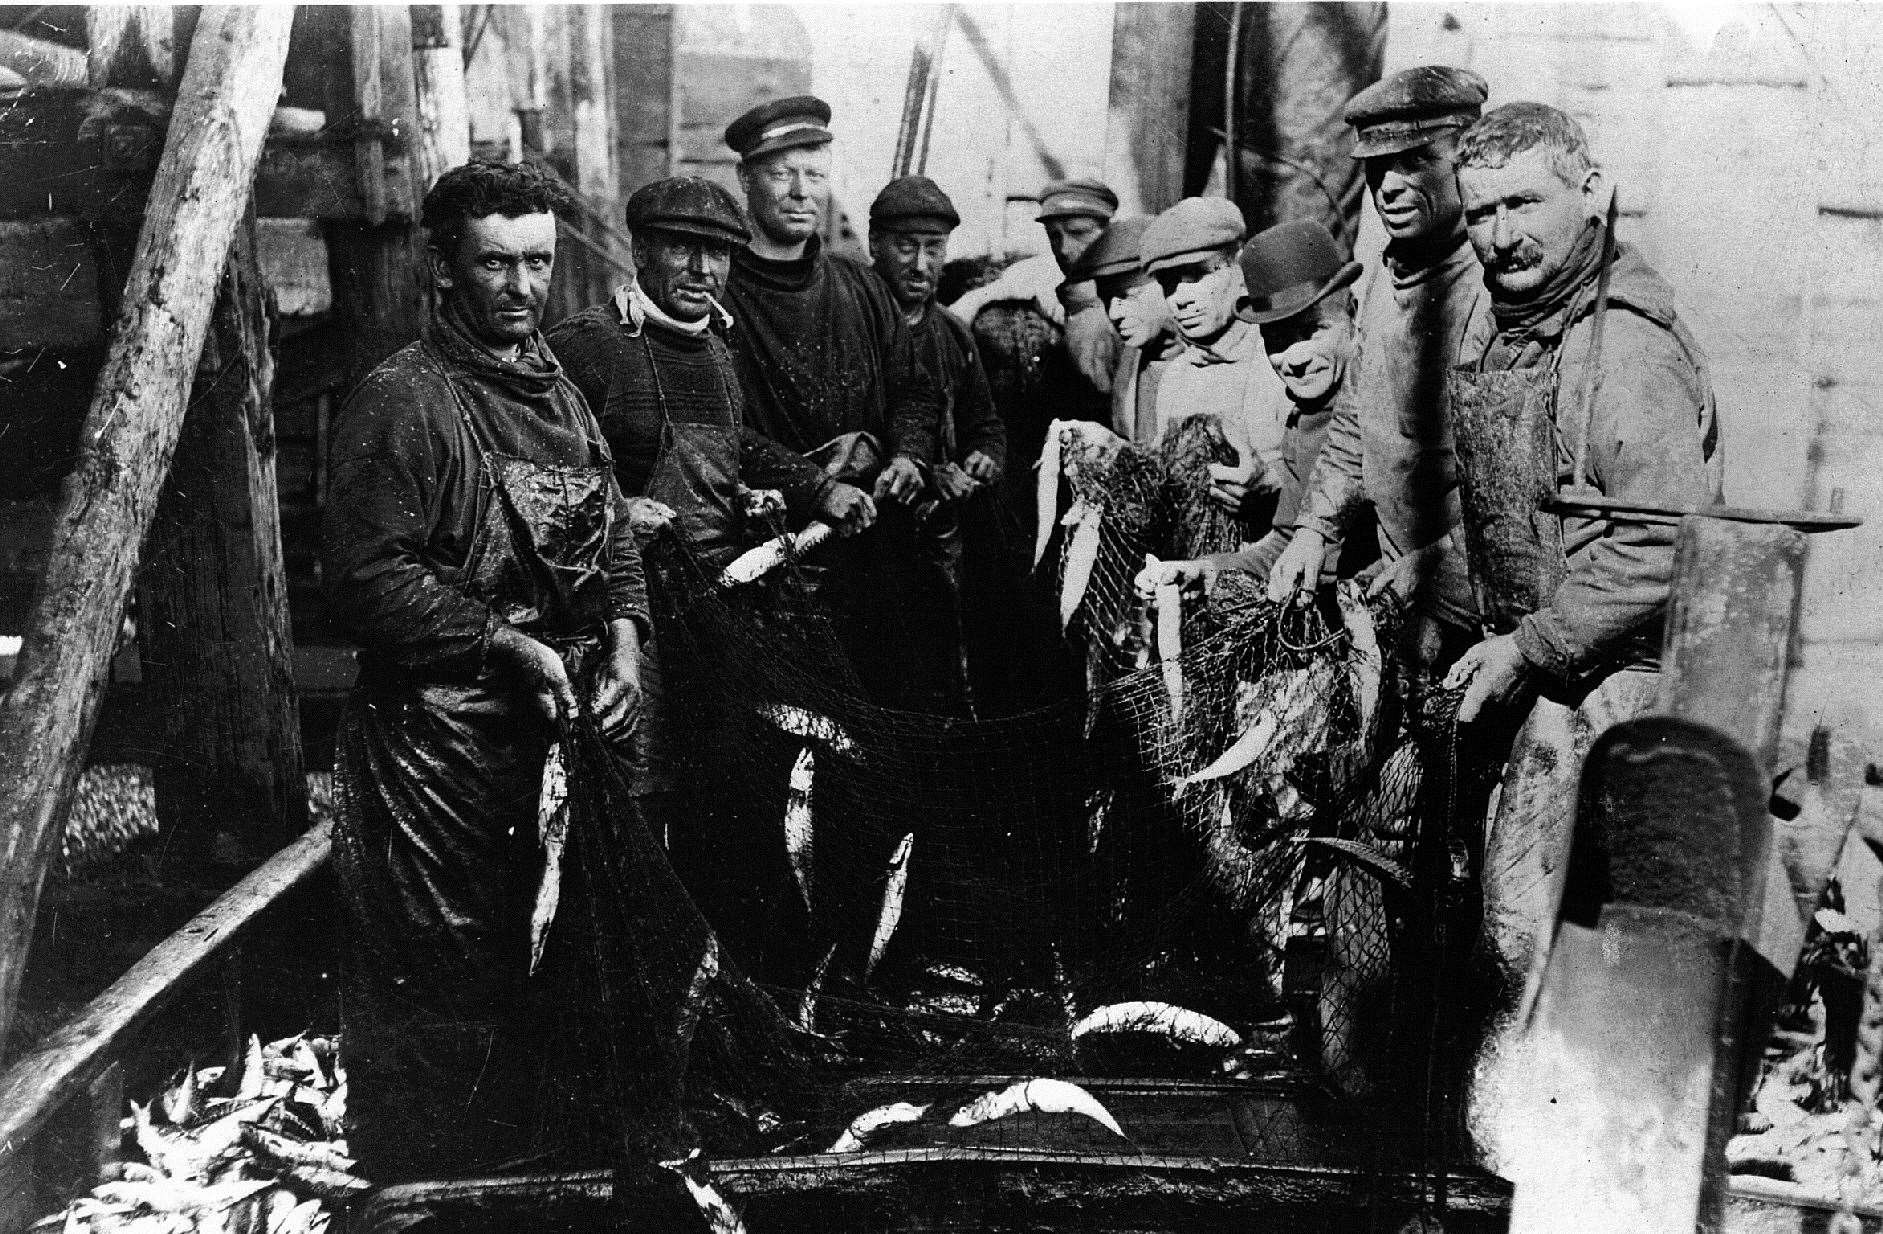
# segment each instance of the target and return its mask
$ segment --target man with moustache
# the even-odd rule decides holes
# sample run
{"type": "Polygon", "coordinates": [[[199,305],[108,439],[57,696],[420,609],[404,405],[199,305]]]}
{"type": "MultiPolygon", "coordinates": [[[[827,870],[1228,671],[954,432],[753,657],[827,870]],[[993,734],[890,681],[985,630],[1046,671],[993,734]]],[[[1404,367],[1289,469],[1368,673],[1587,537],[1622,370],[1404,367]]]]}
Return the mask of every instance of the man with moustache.
{"type": "MultiPolygon", "coordinates": [[[[1297,220],[1280,224],[1253,237],[1240,256],[1246,290],[1238,305],[1238,318],[1256,326],[1269,362],[1284,386],[1291,410],[1286,423],[1280,495],[1271,530],[1251,548],[1194,560],[1163,562],[1148,566],[1135,577],[1138,591],[1149,598],[1163,584],[1195,585],[1210,593],[1222,570],[1247,570],[1265,579],[1292,537],[1305,485],[1332,420],[1335,399],[1346,377],[1352,348],[1353,286],[1362,272],[1359,263],[1346,260],[1337,241],[1319,221],[1297,220]]],[[[1348,541],[1344,573],[1372,559],[1365,527],[1355,527],[1366,547],[1348,541]]]]}
{"type": "Polygon", "coordinates": [[[1156,388],[1167,362],[1182,349],[1160,288],[1143,269],[1140,253],[1142,235],[1152,220],[1141,217],[1114,219],[1068,271],[1067,278],[1092,283],[1099,301],[1122,344],[1112,376],[1112,428],[1120,436],[1139,445],[1152,445],[1156,388]]]}
{"type": "Polygon", "coordinates": [[[740,157],[738,172],[753,230],[748,246],[734,250],[725,303],[733,322],[725,331],[753,427],[773,442],[819,461],[837,480],[869,486],[875,503],[893,503],[869,534],[822,550],[820,594],[833,613],[844,648],[874,702],[918,711],[946,704],[930,674],[909,674],[901,643],[922,622],[908,589],[917,545],[913,508],[929,487],[928,461],[937,455],[941,405],[933,377],[923,369],[904,315],[882,280],[861,263],[825,252],[819,229],[830,200],[830,106],[812,96],[797,96],[757,105],[727,126],[724,140],[740,157]]]}
{"type": "Polygon", "coordinates": [[[1477,259],[1466,236],[1452,159],[1459,133],[1479,116],[1488,89],[1476,73],[1444,66],[1422,66],[1393,74],[1353,97],[1344,114],[1357,133],[1353,156],[1363,161],[1371,198],[1388,238],[1381,263],[1361,297],[1354,360],[1308,490],[1295,536],[1269,576],[1269,596],[1278,601],[1310,590],[1319,576],[1327,546],[1369,503],[1376,517],[1382,567],[1369,583],[1373,595],[1387,589],[1414,605],[1420,620],[1408,624],[1407,658],[1441,670],[1471,641],[1475,609],[1460,539],[1455,455],[1442,407],[1444,375],[1458,353],[1469,323],[1485,312],[1477,259]]]}
{"type": "MultiPolygon", "coordinates": [[[[1467,341],[1452,377],[1450,411],[1465,469],[1474,577],[1487,636],[1460,656],[1445,684],[1464,691],[1457,718],[1478,741],[1494,745],[1516,728],[1484,854],[1484,909],[1479,952],[1506,1018],[1547,945],[1563,887],[1583,759],[1597,734],[1654,706],[1664,616],[1674,564],[1675,526],[1590,515],[1553,516],[1541,530],[1525,476],[1544,490],[1697,509],[1720,501],[1723,463],[1719,425],[1705,356],[1688,330],[1668,284],[1629,245],[1616,243],[1606,227],[1611,190],[1577,122],[1554,107],[1517,101],[1485,114],[1459,141],[1456,157],[1465,222],[1483,269],[1492,312],[1467,341]],[[1529,441],[1524,421],[1546,419],[1537,435],[1551,443],[1548,457],[1533,457],[1529,441]],[[1590,365],[1599,365],[1600,382],[1588,383],[1590,365]],[[1503,509],[1500,492],[1522,506],[1503,509]]],[[[1495,1161],[1507,1130],[1503,1083],[1514,1077],[1516,1027],[1506,1019],[1493,1024],[1473,1088],[1473,1130],[1495,1161]]]]}
{"type": "Polygon", "coordinates": [[[557,722],[585,712],[607,734],[631,738],[639,706],[639,653],[649,625],[640,558],[601,428],[537,330],[555,262],[557,212],[572,204],[560,186],[532,166],[475,162],[447,172],[427,194],[421,208],[438,306],[422,337],[377,366],[334,421],[323,529],[323,571],[332,611],[361,647],[359,677],[344,711],[337,741],[334,846],[345,946],[345,1057],[352,1078],[351,1141],[365,1171],[383,1182],[479,1173],[553,1146],[571,1122],[566,1108],[550,1109],[546,1044],[556,1023],[529,982],[532,907],[543,864],[536,833],[537,797],[557,722]]]}
{"type": "Polygon", "coordinates": [[[930,179],[913,174],[888,183],[870,205],[869,244],[875,270],[895,299],[911,332],[923,368],[937,380],[942,402],[936,453],[928,459],[933,499],[920,514],[912,607],[922,618],[920,633],[905,649],[915,671],[932,674],[947,712],[964,715],[969,709],[962,625],[962,505],[1000,480],[1005,466],[1006,430],[996,411],[975,342],[966,325],[935,305],[936,286],[959,215],[948,196],[930,179]]]}

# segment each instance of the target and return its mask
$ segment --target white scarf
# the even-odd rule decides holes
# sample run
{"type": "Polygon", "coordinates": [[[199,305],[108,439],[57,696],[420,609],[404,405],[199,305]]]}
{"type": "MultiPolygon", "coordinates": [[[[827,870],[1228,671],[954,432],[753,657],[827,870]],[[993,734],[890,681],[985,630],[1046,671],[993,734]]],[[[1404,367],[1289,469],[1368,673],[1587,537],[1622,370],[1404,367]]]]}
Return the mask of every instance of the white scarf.
{"type": "Polygon", "coordinates": [[[664,311],[639,287],[638,282],[622,284],[615,292],[613,302],[621,319],[629,328],[631,334],[638,335],[648,319],[682,334],[697,336],[708,331],[712,314],[718,315],[723,328],[729,328],[733,323],[733,317],[717,300],[709,297],[710,312],[708,316],[692,322],[678,320],[664,311]]]}

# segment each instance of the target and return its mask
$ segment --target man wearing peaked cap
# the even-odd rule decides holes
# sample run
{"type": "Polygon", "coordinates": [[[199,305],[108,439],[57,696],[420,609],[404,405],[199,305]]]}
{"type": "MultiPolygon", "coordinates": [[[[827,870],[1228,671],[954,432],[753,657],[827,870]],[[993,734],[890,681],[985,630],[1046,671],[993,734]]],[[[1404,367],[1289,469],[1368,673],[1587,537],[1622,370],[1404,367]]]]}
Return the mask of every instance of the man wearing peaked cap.
{"type": "Polygon", "coordinates": [[[1114,218],[1068,272],[1070,280],[1093,283],[1097,297],[1122,344],[1112,378],[1112,427],[1121,437],[1141,445],[1154,445],[1155,391],[1168,361],[1182,348],[1160,289],[1144,270],[1140,256],[1141,239],[1151,220],[1142,216],[1114,218]]]}
{"type": "Polygon", "coordinates": [[[929,462],[940,450],[941,392],[922,364],[903,312],[883,281],[863,263],[826,252],[819,229],[830,207],[831,130],[829,106],[807,95],[761,104],[727,127],[727,144],[742,157],[737,170],[754,235],[748,246],[734,251],[726,304],[734,320],[726,332],[750,423],[771,440],[819,461],[835,478],[867,487],[882,516],[867,535],[822,549],[822,599],[832,607],[840,635],[865,686],[879,704],[913,707],[933,705],[896,656],[902,627],[916,620],[898,579],[912,567],[917,541],[913,510],[927,491],[929,462]]]}
{"type": "MultiPolygon", "coordinates": [[[[1284,439],[1281,490],[1271,529],[1252,549],[1199,560],[1159,563],[1138,574],[1138,589],[1152,595],[1159,584],[1202,584],[1207,592],[1222,569],[1252,571],[1264,579],[1292,537],[1304,489],[1332,418],[1335,398],[1345,378],[1353,342],[1353,285],[1362,273],[1359,263],[1349,260],[1337,241],[1319,221],[1292,219],[1252,237],[1239,256],[1245,289],[1236,314],[1256,326],[1269,362],[1285,388],[1291,408],[1284,439]]],[[[1370,562],[1375,554],[1368,528],[1356,528],[1345,544],[1339,565],[1345,574],[1370,562]]]]}
{"type": "Polygon", "coordinates": [[[931,502],[920,521],[915,570],[909,582],[916,591],[911,613],[917,620],[904,651],[911,675],[922,674],[930,680],[932,697],[953,713],[967,713],[968,686],[964,673],[961,576],[963,543],[960,505],[1000,479],[1005,463],[1007,437],[969,328],[933,302],[958,214],[947,194],[929,178],[910,174],[887,184],[870,205],[869,246],[875,269],[902,310],[923,368],[935,378],[941,400],[934,455],[928,458],[931,502]]]}
{"type": "Polygon", "coordinates": [[[1445,66],[1419,66],[1391,75],[1353,97],[1344,113],[1357,132],[1354,156],[1363,161],[1370,196],[1388,237],[1380,268],[1367,285],[1357,316],[1358,341],[1343,395],[1309,485],[1298,533],[1271,573],[1269,595],[1278,600],[1313,588],[1326,546],[1370,505],[1376,517],[1382,562],[1368,580],[1374,594],[1388,588],[1414,605],[1420,620],[1408,623],[1408,651],[1426,671],[1441,670],[1471,642],[1477,616],[1461,539],[1456,459],[1441,399],[1447,370],[1456,360],[1468,328],[1488,311],[1478,263],[1466,236],[1453,159],[1461,130],[1478,118],[1488,90],[1476,73],[1445,66]]]}
{"type": "MultiPolygon", "coordinates": [[[[1169,364],[1158,385],[1154,407],[1154,440],[1164,446],[1184,422],[1203,415],[1215,419],[1238,457],[1234,464],[1211,462],[1211,500],[1237,517],[1243,541],[1254,541],[1267,531],[1274,500],[1280,491],[1287,403],[1285,392],[1266,359],[1258,331],[1235,314],[1244,286],[1236,258],[1247,229],[1239,207],[1224,198],[1186,198],[1152,220],[1140,242],[1141,263],[1160,288],[1184,349],[1169,364]]],[[[1236,549],[1236,544],[1180,543],[1174,547],[1183,558],[1236,549]]]]}

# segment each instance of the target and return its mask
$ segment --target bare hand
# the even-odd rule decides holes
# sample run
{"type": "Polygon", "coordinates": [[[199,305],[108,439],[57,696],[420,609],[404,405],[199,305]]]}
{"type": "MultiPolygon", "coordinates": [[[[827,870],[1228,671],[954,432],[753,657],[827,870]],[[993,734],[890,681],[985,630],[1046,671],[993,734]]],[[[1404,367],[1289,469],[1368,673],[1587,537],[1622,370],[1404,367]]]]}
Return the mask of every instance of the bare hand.
{"type": "Polygon", "coordinates": [[[640,670],[640,651],[638,630],[630,620],[610,622],[611,635],[606,658],[599,666],[593,682],[589,704],[589,713],[603,733],[612,733],[624,726],[641,697],[640,670]]]}
{"type": "Polygon", "coordinates": [[[773,489],[751,489],[741,486],[738,491],[738,499],[741,510],[747,519],[757,520],[780,516],[785,512],[786,506],[783,492],[773,489]]]}
{"type": "Polygon", "coordinates": [[[571,717],[575,714],[577,699],[561,656],[548,646],[510,626],[501,626],[493,637],[491,649],[509,669],[522,687],[536,698],[540,714],[553,726],[561,717],[571,717]]]}
{"type": "Polygon", "coordinates": [[[1318,585],[1326,552],[1326,541],[1318,531],[1299,527],[1271,570],[1267,588],[1268,599],[1275,604],[1291,600],[1300,605],[1309,604],[1318,585]]]}
{"type": "Polygon", "coordinates": [[[675,516],[674,511],[665,504],[646,497],[629,498],[627,509],[630,527],[637,539],[650,538],[668,526],[675,516]]]}
{"type": "Polygon", "coordinates": [[[1517,646],[1514,635],[1505,634],[1486,639],[1466,651],[1452,667],[1443,683],[1445,689],[1467,688],[1458,708],[1457,722],[1466,723],[1474,721],[1485,704],[1500,704],[1510,701],[1526,683],[1528,676],[1528,663],[1517,646]]]}
{"type": "Polygon", "coordinates": [[[962,468],[969,477],[982,484],[993,484],[1001,478],[1002,470],[1000,464],[987,454],[978,450],[970,453],[963,462],[962,468]]]}
{"type": "Polygon", "coordinates": [[[906,456],[896,456],[880,473],[874,486],[872,497],[878,503],[888,498],[904,505],[911,505],[926,488],[922,472],[915,462],[906,456]]]}
{"type": "Polygon", "coordinates": [[[941,463],[932,470],[936,487],[946,501],[958,501],[967,498],[979,489],[979,483],[960,467],[952,463],[941,463]]]}
{"type": "Polygon", "coordinates": [[[1260,459],[1252,459],[1249,463],[1232,465],[1210,464],[1209,470],[1212,479],[1210,497],[1216,504],[1232,513],[1240,513],[1246,503],[1258,493],[1279,491],[1279,480],[1271,477],[1260,459]]]}
{"type": "Polygon", "coordinates": [[[834,483],[819,504],[817,514],[838,529],[842,535],[849,536],[868,529],[877,518],[876,507],[869,495],[849,484],[834,483]]]}
{"type": "Polygon", "coordinates": [[[1156,562],[1147,565],[1134,577],[1134,587],[1140,597],[1147,600],[1154,599],[1159,586],[1175,584],[1182,588],[1200,588],[1205,596],[1213,594],[1221,569],[1215,561],[1206,558],[1193,560],[1156,562]]]}
{"type": "Polygon", "coordinates": [[[1435,566],[1437,557],[1443,550],[1445,542],[1441,541],[1404,555],[1389,563],[1383,559],[1361,573],[1360,580],[1364,585],[1366,598],[1372,600],[1389,591],[1402,603],[1410,601],[1427,573],[1435,566]]]}

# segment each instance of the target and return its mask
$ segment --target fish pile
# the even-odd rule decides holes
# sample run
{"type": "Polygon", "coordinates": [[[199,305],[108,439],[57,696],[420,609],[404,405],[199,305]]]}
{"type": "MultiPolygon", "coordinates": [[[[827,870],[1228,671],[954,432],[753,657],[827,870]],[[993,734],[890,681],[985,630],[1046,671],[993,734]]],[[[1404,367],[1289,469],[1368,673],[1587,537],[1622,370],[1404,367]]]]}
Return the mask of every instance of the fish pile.
{"type": "Polygon", "coordinates": [[[29,1228],[76,1234],[322,1234],[333,1219],[328,1205],[343,1203],[369,1190],[369,1184],[354,1174],[344,1130],[347,1081],[334,1039],[301,1034],[266,1044],[251,1036],[239,1076],[231,1078],[224,1067],[185,1067],[149,1104],[132,1101],[125,1123],[143,1160],[122,1161],[115,1177],[29,1228]]]}

